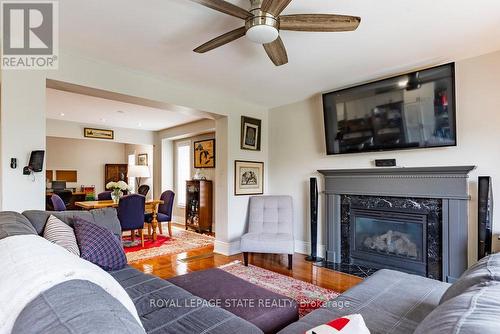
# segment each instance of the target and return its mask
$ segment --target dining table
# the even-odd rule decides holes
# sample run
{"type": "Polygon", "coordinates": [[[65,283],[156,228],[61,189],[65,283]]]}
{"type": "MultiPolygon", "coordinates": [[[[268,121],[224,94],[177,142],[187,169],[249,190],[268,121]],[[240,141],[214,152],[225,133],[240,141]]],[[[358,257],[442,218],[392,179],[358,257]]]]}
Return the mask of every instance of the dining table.
{"type": "MultiPolygon", "coordinates": [[[[158,226],[158,222],[157,218],[158,210],[159,205],[165,203],[161,200],[156,200],[146,200],[145,205],[145,213],[151,213],[152,217],[151,226],[153,231],[152,236],[153,241],[157,241],[157,233],[156,231],[158,226]]],[[[100,200],[96,201],[87,201],[75,202],[74,205],[85,210],[89,210],[107,208],[118,208],[118,204],[112,200],[100,200]]]]}

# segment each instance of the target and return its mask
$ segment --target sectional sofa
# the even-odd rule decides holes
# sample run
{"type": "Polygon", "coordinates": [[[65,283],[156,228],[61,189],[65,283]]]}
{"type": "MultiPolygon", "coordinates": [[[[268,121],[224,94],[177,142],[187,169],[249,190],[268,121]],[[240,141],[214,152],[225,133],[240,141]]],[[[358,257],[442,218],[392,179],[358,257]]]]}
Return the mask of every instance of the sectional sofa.
{"type": "MultiPolygon", "coordinates": [[[[500,333],[500,254],[487,257],[473,266],[453,285],[417,276],[389,270],[381,270],[326,305],[281,330],[279,334],[302,334],[314,327],[349,314],[361,313],[372,334],[400,333],[433,334],[469,334],[476,333],[487,334],[500,333]]],[[[60,284],[41,294],[26,307],[16,321],[15,333],[43,333],[49,324],[61,324],[51,329],[50,333],[144,333],[173,333],[177,334],[206,333],[263,333],[260,329],[251,323],[219,307],[207,307],[203,300],[170,282],[129,267],[109,273],[126,291],[135,305],[144,329],[138,326],[126,311],[115,303],[100,286],[82,281],[71,281],[60,284]],[[173,300],[182,301],[174,307],[152,304],[150,300],[173,300]],[[72,327],[83,331],[69,331],[64,325],[64,319],[73,319],[72,327]],[[111,317],[121,312],[123,316],[116,318],[111,317]]],[[[107,228],[119,237],[121,231],[114,209],[103,210],[51,213],[40,211],[28,211],[21,214],[10,212],[0,212],[0,240],[17,235],[42,234],[47,217],[52,213],[69,225],[76,216],[107,228]]]]}

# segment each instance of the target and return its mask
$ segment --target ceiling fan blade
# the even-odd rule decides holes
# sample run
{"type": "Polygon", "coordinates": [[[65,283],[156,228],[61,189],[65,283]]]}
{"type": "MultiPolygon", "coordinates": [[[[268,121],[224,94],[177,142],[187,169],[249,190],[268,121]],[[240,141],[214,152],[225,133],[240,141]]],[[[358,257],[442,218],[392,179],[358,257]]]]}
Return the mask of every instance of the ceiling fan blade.
{"type": "Polygon", "coordinates": [[[357,29],[361,21],[361,17],[329,14],[298,14],[296,15],[283,15],[279,17],[280,25],[280,30],[304,31],[321,32],[329,32],[352,31],[357,29]]]}
{"type": "Polygon", "coordinates": [[[270,43],[266,44],[263,45],[266,52],[272,61],[276,66],[280,66],[288,63],[288,58],[286,50],[284,45],[280,37],[278,37],[275,41],[270,43]]]}
{"type": "Polygon", "coordinates": [[[261,6],[261,10],[265,12],[269,12],[275,16],[279,16],[283,11],[290,3],[293,0],[264,0],[261,6]]]}
{"type": "Polygon", "coordinates": [[[190,0],[220,12],[237,17],[243,19],[247,18],[252,17],[252,14],[246,10],[233,4],[223,0],[190,0]]]}
{"type": "Polygon", "coordinates": [[[194,49],[194,52],[200,53],[204,53],[224,45],[238,39],[242,37],[247,33],[245,27],[242,27],[229,32],[225,34],[215,38],[204,44],[194,49]]]}

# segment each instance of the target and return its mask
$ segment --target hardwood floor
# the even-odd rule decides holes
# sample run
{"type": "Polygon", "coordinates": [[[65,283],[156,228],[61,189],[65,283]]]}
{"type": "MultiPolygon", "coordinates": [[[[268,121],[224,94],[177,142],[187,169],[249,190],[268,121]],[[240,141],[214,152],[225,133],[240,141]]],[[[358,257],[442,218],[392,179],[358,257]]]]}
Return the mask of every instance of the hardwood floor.
{"type": "MultiPolygon", "coordinates": [[[[249,263],[263,268],[326,288],[339,292],[342,292],[359,283],[362,279],[354,276],[314,266],[310,263],[305,261],[305,255],[299,254],[295,254],[293,260],[293,271],[287,269],[287,255],[259,254],[251,254],[249,257],[249,263]]],[[[165,279],[195,271],[218,267],[236,260],[243,261],[243,255],[225,256],[213,253],[213,246],[208,246],[184,253],[173,255],[166,255],[133,263],[132,266],[144,272],[152,274],[165,279]]]]}

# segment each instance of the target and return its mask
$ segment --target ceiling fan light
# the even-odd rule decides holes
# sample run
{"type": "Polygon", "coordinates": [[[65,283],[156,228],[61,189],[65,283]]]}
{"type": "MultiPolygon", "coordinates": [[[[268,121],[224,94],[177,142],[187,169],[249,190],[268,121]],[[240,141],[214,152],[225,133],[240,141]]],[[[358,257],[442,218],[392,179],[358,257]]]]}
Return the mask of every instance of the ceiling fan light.
{"type": "Polygon", "coordinates": [[[279,36],[279,31],[275,27],[267,25],[256,25],[249,28],[246,33],[246,37],[253,42],[261,44],[265,44],[270,43],[276,40],[279,36]]]}

